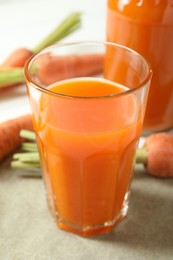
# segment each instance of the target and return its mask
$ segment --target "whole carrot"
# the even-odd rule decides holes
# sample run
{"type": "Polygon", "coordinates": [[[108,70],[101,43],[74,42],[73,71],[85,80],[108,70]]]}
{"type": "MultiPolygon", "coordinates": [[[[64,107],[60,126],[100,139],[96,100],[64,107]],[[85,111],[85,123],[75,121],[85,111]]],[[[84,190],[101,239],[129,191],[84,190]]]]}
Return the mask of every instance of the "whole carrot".
{"type": "MultiPolygon", "coordinates": [[[[163,133],[154,134],[146,138],[143,148],[138,148],[136,155],[136,164],[142,164],[145,166],[148,173],[156,177],[166,178],[173,177],[173,134],[163,133]]],[[[11,164],[14,168],[32,169],[36,169],[40,168],[40,159],[38,155],[38,151],[35,143],[23,143],[22,146],[24,153],[14,154],[13,159],[14,159],[11,164]]],[[[24,138],[33,140],[33,133],[24,130],[20,132],[20,136],[24,138]],[[32,139],[30,137],[32,134],[32,139]]],[[[35,175],[31,172],[22,172],[22,175],[33,176],[35,175]]]]}
{"type": "Polygon", "coordinates": [[[146,138],[143,147],[138,149],[136,157],[136,161],[137,163],[141,163],[145,166],[148,173],[154,176],[165,178],[168,177],[173,177],[173,133],[160,133],[156,134],[153,134],[146,138]]]}
{"type": "Polygon", "coordinates": [[[38,72],[39,80],[44,83],[46,84],[50,84],[55,82],[61,80],[74,77],[79,77],[96,75],[102,72],[103,71],[104,59],[104,55],[102,54],[95,54],[90,54],[71,55],[65,56],[54,56],[47,54],[40,56],[40,57],[37,61],[38,72]]]}
{"type": "Polygon", "coordinates": [[[24,139],[19,136],[20,131],[23,129],[33,130],[32,120],[31,119],[31,115],[29,114],[27,115],[26,115],[19,117],[0,123],[0,160],[1,160],[16,150],[22,142],[23,140],[24,139]]]}
{"type": "MultiPolygon", "coordinates": [[[[40,57],[37,61],[36,68],[38,71],[39,80],[46,84],[50,84],[56,81],[72,77],[77,77],[97,75],[103,71],[104,59],[104,54],[95,54],[93,53],[91,54],[69,55],[65,57],[57,57],[46,54],[40,57]]],[[[18,83],[24,83],[25,81],[24,77],[23,68],[14,68],[12,69],[4,69],[0,74],[0,87],[2,88],[7,85],[18,83]]]]}
{"type": "MultiPolygon", "coordinates": [[[[75,12],[70,15],[61,22],[54,30],[39,43],[32,50],[25,48],[19,48],[13,51],[0,66],[0,69],[2,73],[3,73],[2,69],[7,68],[12,68],[16,67],[19,68],[23,67],[27,59],[33,55],[33,54],[38,52],[44,48],[52,44],[53,44],[67,36],[78,28],[80,25],[81,20],[80,19],[81,14],[79,12],[75,12]]],[[[4,85],[2,86],[6,86],[13,85],[12,81],[13,83],[12,77],[13,79],[13,74],[9,75],[11,79],[10,84],[4,85]]],[[[14,83],[16,83],[15,78],[14,79],[14,83]]],[[[7,79],[7,83],[8,81],[8,76],[7,79]]]]}

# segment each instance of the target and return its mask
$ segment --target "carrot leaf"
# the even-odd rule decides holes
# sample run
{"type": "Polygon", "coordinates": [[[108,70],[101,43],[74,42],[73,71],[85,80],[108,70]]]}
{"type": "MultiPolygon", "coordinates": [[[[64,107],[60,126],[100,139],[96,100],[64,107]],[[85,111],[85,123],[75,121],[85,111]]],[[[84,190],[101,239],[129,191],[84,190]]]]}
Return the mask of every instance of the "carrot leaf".
{"type": "Polygon", "coordinates": [[[4,87],[8,85],[17,83],[19,84],[24,82],[24,75],[23,68],[7,68],[9,69],[4,69],[0,71],[0,87],[4,87]]]}
{"type": "Polygon", "coordinates": [[[36,53],[49,46],[59,41],[63,38],[70,34],[78,28],[79,28],[81,20],[80,21],[81,14],[78,12],[74,12],[76,13],[73,13],[62,21],[51,33],[47,36],[37,45],[32,49],[33,53],[36,53]]]}
{"type": "Polygon", "coordinates": [[[33,131],[25,130],[21,130],[20,133],[20,137],[26,138],[26,139],[35,141],[36,140],[36,136],[34,132],[33,131]]]}

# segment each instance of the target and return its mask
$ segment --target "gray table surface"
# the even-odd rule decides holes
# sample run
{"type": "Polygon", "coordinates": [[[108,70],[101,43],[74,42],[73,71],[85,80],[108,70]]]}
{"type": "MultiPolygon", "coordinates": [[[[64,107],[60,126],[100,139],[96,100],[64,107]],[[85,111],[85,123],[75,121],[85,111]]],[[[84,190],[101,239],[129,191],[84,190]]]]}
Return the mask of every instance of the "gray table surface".
{"type": "Polygon", "coordinates": [[[63,260],[73,260],[84,259],[94,260],[131,259],[135,260],[146,259],[173,259],[173,179],[160,179],[149,176],[141,167],[135,168],[135,175],[132,184],[132,189],[128,217],[116,226],[112,233],[87,238],[83,238],[58,229],[53,219],[48,210],[46,200],[46,195],[42,179],[28,178],[24,178],[19,176],[17,171],[10,169],[9,160],[0,164],[0,259],[5,260],[56,260],[54,259],[63,260]]]}

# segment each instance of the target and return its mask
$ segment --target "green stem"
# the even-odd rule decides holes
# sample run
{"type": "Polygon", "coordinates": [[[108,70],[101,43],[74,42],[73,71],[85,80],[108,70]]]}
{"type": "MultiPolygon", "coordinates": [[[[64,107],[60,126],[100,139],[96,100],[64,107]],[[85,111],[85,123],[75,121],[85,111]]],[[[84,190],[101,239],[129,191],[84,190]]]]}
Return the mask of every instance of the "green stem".
{"type": "Polygon", "coordinates": [[[145,165],[147,162],[148,156],[148,152],[146,148],[144,147],[140,147],[142,148],[138,148],[136,154],[136,163],[139,164],[140,163],[145,165]]]}
{"type": "Polygon", "coordinates": [[[33,131],[25,130],[21,130],[20,133],[20,137],[25,138],[29,140],[36,141],[36,136],[34,132],[33,131]]]}
{"type": "Polygon", "coordinates": [[[0,75],[0,87],[2,87],[13,84],[19,84],[24,82],[24,77],[23,68],[13,68],[15,69],[11,68],[13,69],[7,69],[1,70],[0,75]]]}
{"type": "Polygon", "coordinates": [[[61,39],[65,38],[66,37],[70,34],[77,30],[80,26],[80,24],[78,24],[74,25],[71,29],[70,27],[67,31],[65,31],[60,35],[61,39]]]}
{"type": "Polygon", "coordinates": [[[34,152],[38,152],[37,144],[35,143],[23,142],[25,143],[22,143],[21,147],[23,151],[34,152]]]}
{"type": "Polygon", "coordinates": [[[19,160],[23,162],[29,162],[33,163],[31,162],[36,162],[40,163],[40,160],[38,152],[28,152],[26,153],[16,153],[13,155],[13,159],[19,160]]]}
{"type": "Polygon", "coordinates": [[[34,168],[40,169],[40,164],[36,163],[27,163],[19,161],[12,161],[11,163],[11,167],[15,168],[30,169],[36,169],[34,168]]]}
{"type": "Polygon", "coordinates": [[[64,20],[45,38],[37,45],[32,49],[33,53],[36,53],[45,48],[53,44],[70,34],[73,30],[73,28],[76,29],[76,25],[77,27],[80,23],[80,18],[81,14],[78,12],[76,12],[72,14],[64,20]]]}

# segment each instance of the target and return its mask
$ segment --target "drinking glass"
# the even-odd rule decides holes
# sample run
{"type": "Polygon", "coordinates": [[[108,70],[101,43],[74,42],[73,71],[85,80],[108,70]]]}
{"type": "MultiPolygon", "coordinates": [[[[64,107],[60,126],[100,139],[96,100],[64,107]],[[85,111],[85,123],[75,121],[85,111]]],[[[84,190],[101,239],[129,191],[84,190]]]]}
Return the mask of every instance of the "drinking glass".
{"type": "Polygon", "coordinates": [[[83,236],[94,235],[111,231],[117,223],[127,215],[129,202],[130,186],[133,174],[134,159],[138,141],[141,134],[149,86],[152,72],[149,64],[142,56],[127,47],[107,42],[79,42],[75,43],[58,44],[51,46],[32,57],[26,64],[24,69],[28,94],[32,112],[33,124],[35,129],[49,205],[51,211],[59,228],[83,236]]]}

